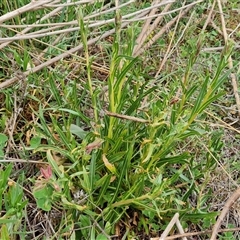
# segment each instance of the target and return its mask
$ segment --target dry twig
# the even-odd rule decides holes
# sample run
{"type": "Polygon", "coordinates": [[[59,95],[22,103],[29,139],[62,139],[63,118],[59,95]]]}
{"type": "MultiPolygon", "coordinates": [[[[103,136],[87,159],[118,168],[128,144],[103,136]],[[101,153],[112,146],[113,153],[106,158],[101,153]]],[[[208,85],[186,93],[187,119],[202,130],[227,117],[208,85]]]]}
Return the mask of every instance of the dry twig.
{"type": "MultiPolygon", "coordinates": [[[[37,32],[31,31],[33,32],[29,34],[25,34],[29,31],[37,27],[39,23],[40,23],[44,20],[48,19],[55,14],[61,10],[65,5],[53,5],[57,8],[45,16],[34,24],[28,26],[20,33],[11,38],[2,38],[0,39],[3,43],[0,45],[0,49],[1,49],[10,43],[14,40],[25,39],[33,39],[37,37],[56,34],[57,33],[64,33],[75,30],[79,31],[79,27],[59,30],[49,32],[49,28],[47,29],[43,29],[37,32]]],[[[70,55],[72,55],[76,52],[83,49],[81,43],[80,45],[69,50],[47,61],[42,63],[23,73],[22,73],[26,79],[29,74],[37,72],[45,67],[48,67],[54,63],[70,55]]],[[[46,2],[47,3],[51,2],[46,0],[45,1],[33,2],[27,5],[26,5],[24,9],[20,8],[8,14],[3,15],[0,19],[0,23],[20,15],[24,12],[31,11],[44,7],[46,2]]],[[[87,45],[92,45],[98,41],[107,37],[114,33],[115,29],[111,30],[103,34],[89,40],[87,45]]],[[[149,9],[144,9],[122,17],[123,19],[127,19],[134,16],[137,16],[137,18],[142,18],[148,13],[149,9]]],[[[13,84],[18,81],[18,77],[15,76],[9,79],[4,82],[0,83],[0,89],[5,88],[13,84]]],[[[91,15],[86,16],[86,20],[90,20],[92,17],[96,17],[99,13],[96,12],[91,15]]],[[[106,11],[107,12],[115,10],[125,5],[126,4],[124,4],[117,6],[106,11]]],[[[111,19],[107,21],[97,22],[97,24],[104,24],[109,22],[115,21],[115,19],[111,19]]],[[[122,23],[122,29],[131,23],[128,20],[127,22],[122,23]]],[[[169,3],[167,1],[159,4],[162,5],[169,3]]],[[[58,27],[63,26],[60,24],[52,27],[58,27]]],[[[50,4],[54,4],[60,1],[54,1],[50,4]]],[[[127,4],[132,3],[134,0],[130,0],[127,4]]],[[[58,38],[56,41],[60,40],[62,38],[58,38]]],[[[76,4],[80,4],[80,2],[76,2],[76,4]]],[[[73,21],[70,23],[74,25],[73,21]]],[[[132,21],[136,21],[133,18],[132,21]]]]}
{"type": "Polygon", "coordinates": [[[221,223],[229,210],[234,203],[240,196],[240,188],[238,188],[232,195],[225,204],[223,209],[219,217],[218,218],[218,219],[213,228],[211,238],[210,240],[215,240],[217,236],[218,231],[220,227],[221,223]]]}
{"type": "Polygon", "coordinates": [[[145,45],[146,46],[140,47],[142,48],[135,52],[134,51],[134,56],[138,56],[144,52],[158,40],[167,30],[171,28],[171,27],[177,20],[185,15],[189,10],[193,8],[194,5],[190,5],[177,16],[175,17],[164,26],[162,27],[160,31],[149,40],[145,45]]]}
{"type": "MultiPolygon", "coordinates": [[[[136,44],[134,48],[133,54],[136,55],[136,54],[141,48],[144,44],[144,43],[152,32],[157,26],[159,24],[163,17],[163,15],[161,15],[156,18],[152,24],[151,23],[153,16],[152,18],[148,18],[144,24],[142,28],[142,30],[138,37],[136,41],[136,44]]],[[[173,3],[170,3],[166,5],[162,12],[162,13],[166,13],[170,8],[172,4],[173,3]]],[[[149,16],[152,16],[156,13],[157,9],[158,8],[153,8],[149,14],[149,16]]],[[[153,5],[158,2],[160,1],[156,1],[151,4],[153,5]]]]}
{"type": "MultiPolygon", "coordinates": [[[[178,239],[182,237],[188,237],[197,236],[201,235],[208,234],[212,233],[212,230],[204,230],[206,231],[193,232],[181,234],[178,234],[171,236],[166,237],[164,240],[171,240],[178,239]]],[[[240,231],[240,228],[232,228],[228,229],[222,229],[218,231],[219,233],[226,232],[231,232],[240,231]]],[[[159,240],[159,237],[151,238],[151,240],[159,240]]]]}
{"type": "Polygon", "coordinates": [[[53,0],[43,0],[39,1],[33,1],[30,3],[20,8],[6,14],[0,17],[0,24],[1,24],[6,21],[22,14],[23,13],[30,11],[32,11],[38,8],[39,9],[40,7],[43,8],[45,4],[52,1],[53,0]]]}
{"type": "Polygon", "coordinates": [[[109,116],[110,116],[122,119],[129,120],[137,122],[146,123],[151,123],[149,122],[151,121],[140,118],[135,117],[121,114],[115,113],[110,112],[106,110],[105,113],[109,116]]]}
{"type": "MultiPolygon", "coordinates": [[[[82,50],[83,46],[81,43],[80,45],[69,50],[39,65],[23,73],[25,77],[26,75],[26,78],[29,74],[34,73],[39,71],[45,67],[47,67],[60,60],[70,55],[71,55],[80,50],[82,50]]],[[[99,37],[97,37],[88,41],[88,45],[91,45],[98,41],[98,40],[103,39],[114,33],[115,29],[113,29],[105,33],[99,37]]],[[[0,83],[0,89],[6,88],[7,87],[13,84],[19,80],[17,76],[7,80],[4,82],[0,83]]]]}
{"type": "MultiPolygon", "coordinates": [[[[181,224],[179,220],[179,213],[176,213],[171,220],[165,230],[161,235],[161,237],[156,240],[164,240],[168,237],[167,236],[175,224],[176,224],[176,225],[178,229],[181,234],[184,234],[184,231],[181,224]]],[[[188,239],[184,236],[182,236],[182,238],[183,240],[187,240],[188,239]]]]}

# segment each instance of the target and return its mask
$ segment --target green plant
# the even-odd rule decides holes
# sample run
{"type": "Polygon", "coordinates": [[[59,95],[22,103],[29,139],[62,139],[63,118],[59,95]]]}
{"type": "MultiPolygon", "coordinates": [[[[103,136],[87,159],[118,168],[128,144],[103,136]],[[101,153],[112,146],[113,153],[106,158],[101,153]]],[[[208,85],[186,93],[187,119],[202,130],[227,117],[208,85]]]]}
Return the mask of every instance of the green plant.
{"type": "MultiPolygon", "coordinates": [[[[3,70],[0,74],[1,78],[13,76],[16,70],[24,71],[27,76],[24,80],[20,79],[14,87],[1,90],[1,131],[5,133],[0,135],[0,155],[3,161],[18,161],[22,164],[20,178],[6,166],[0,176],[5,176],[0,189],[4,197],[1,202],[3,211],[12,213],[13,222],[2,222],[0,238],[7,239],[10,232],[12,237],[25,239],[32,232],[31,239],[38,230],[31,226],[32,222],[37,226],[46,224],[42,219],[28,219],[31,223],[27,226],[23,224],[23,216],[29,217],[29,212],[22,186],[30,192],[31,198],[27,197],[39,216],[47,216],[53,227],[45,231],[54,239],[109,239],[111,235],[122,232],[121,239],[134,238],[143,234],[156,236],[165,229],[175,212],[179,212],[181,222],[186,228],[192,224],[204,229],[213,224],[218,213],[209,211],[212,190],[207,187],[222,150],[222,132],[212,132],[211,117],[205,110],[215,111],[211,104],[223,98],[224,83],[229,73],[225,68],[232,45],[227,45],[221,55],[202,52],[202,47],[213,42],[218,46],[221,42],[217,31],[199,34],[198,28],[202,23],[197,18],[205,12],[205,5],[198,6],[198,10],[182,20],[180,16],[174,31],[169,27],[168,36],[163,35],[150,50],[146,49],[143,58],[136,58],[134,52],[138,35],[141,30],[141,24],[137,22],[122,30],[127,21],[123,16],[142,7],[150,7],[150,2],[140,1],[115,12],[108,11],[103,15],[99,14],[107,8],[106,1],[98,1],[93,4],[83,5],[76,10],[76,6],[59,6],[62,10],[48,18],[43,19],[51,10],[47,8],[25,13],[13,19],[8,20],[3,24],[20,24],[41,23],[29,35],[45,30],[46,37],[16,41],[2,50],[1,57],[3,70]],[[93,26],[101,20],[107,21],[115,17],[115,36],[92,42],[93,39],[103,36],[114,24],[93,26]],[[65,20],[75,25],[76,15],[79,29],[70,33],[65,33],[59,37],[52,35],[55,27],[66,31],[70,25],[65,25],[65,20]],[[70,48],[82,44],[83,51],[71,51],[67,58],[61,58],[58,63],[51,62],[70,48]],[[168,47],[167,61],[158,77],[152,77],[155,72],[168,47]],[[6,185],[6,178],[19,178],[16,185],[19,190],[6,185]],[[36,56],[39,61],[45,63],[45,68],[30,74],[25,72],[31,67],[35,70],[43,64],[33,61],[36,56]],[[61,212],[61,216],[52,218],[56,209],[61,212]],[[169,35],[175,46],[170,50],[169,35]],[[19,197],[16,201],[11,200],[17,193],[19,197]],[[9,132],[9,123],[15,127],[9,132]],[[187,19],[192,20],[190,28],[187,19]],[[19,217],[19,221],[15,221],[15,216],[19,217]]],[[[1,5],[3,14],[27,3],[23,0],[1,5]]],[[[159,25],[164,30],[164,22],[172,20],[179,12],[164,16],[159,25]]],[[[3,27],[2,36],[13,36],[17,30],[3,27]]],[[[150,33],[144,42],[151,42],[153,37],[150,33]]],[[[152,33],[158,33],[159,26],[152,33]]]]}
{"type": "MultiPolygon", "coordinates": [[[[0,234],[1,239],[8,239],[21,229],[21,222],[24,217],[24,209],[28,202],[27,200],[24,200],[24,195],[23,190],[19,183],[14,182],[9,179],[12,169],[12,165],[8,165],[5,170],[0,170],[0,209],[1,213],[0,222],[1,225],[0,234]]],[[[19,177],[18,182],[21,182],[23,178],[23,175],[19,177]]]]}
{"type": "MultiPolygon", "coordinates": [[[[138,77],[134,74],[133,68],[139,61],[131,56],[133,45],[129,44],[127,48],[120,46],[120,33],[117,28],[113,46],[108,86],[109,107],[110,117],[106,114],[102,120],[99,119],[99,106],[96,101],[96,95],[90,90],[97,129],[92,133],[81,135],[82,143],[77,143],[70,130],[71,123],[69,119],[73,119],[72,111],[61,111],[63,127],[52,117],[53,130],[61,140],[54,139],[45,122],[43,115],[40,115],[42,132],[50,144],[35,149],[39,151],[43,149],[50,149],[63,155],[73,163],[71,167],[63,168],[54,164],[54,160],[49,161],[57,175],[55,182],[68,182],[83,189],[87,197],[86,204],[81,209],[81,215],[77,215],[76,222],[81,229],[87,227],[91,229],[81,231],[80,236],[87,238],[101,234],[102,229],[108,235],[114,234],[114,227],[120,220],[125,219],[135,211],[139,213],[142,219],[141,224],[146,227],[146,218],[156,223],[160,220],[166,223],[175,212],[180,212],[184,221],[190,220],[196,222],[203,218],[213,221],[217,213],[209,213],[206,205],[207,197],[200,196],[196,209],[187,201],[190,195],[203,191],[197,186],[197,182],[203,175],[199,173],[206,167],[213,166],[208,155],[203,165],[196,165],[188,151],[181,151],[177,146],[206,133],[196,121],[207,107],[222,94],[218,91],[226,78],[226,74],[221,75],[226,63],[226,57],[229,51],[223,53],[221,60],[214,76],[209,75],[198,85],[192,85],[189,80],[193,74],[192,69],[199,53],[199,44],[190,59],[184,75],[184,80],[181,84],[182,88],[181,101],[170,103],[172,97],[152,87],[140,83],[139,87],[134,86],[133,79],[138,77]],[[144,111],[139,111],[143,98],[147,98],[150,103],[144,111]],[[159,94],[160,101],[151,101],[154,95],[159,94]],[[187,186],[179,189],[175,187],[183,183],[187,186]],[[94,222],[98,223],[100,227],[95,227],[94,222]],[[141,123],[141,119],[147,123],[141,123]]],[[[70,192],[63,192],[62,204],[71,211],[78,209],[75,203],[68,204],[71,200],[70,192]]],[[[50,89],[54,90],[54,95],[58,101],[58,106],[64,104],[62,100],[57,97],[58,93],[53,85],[50,89]]],[[[215,137],[210,144],[211,148],[222,148],[215,142],[219,139],[215,137]]],[[[132,31],[128,31],[129,43],[133,43],[132,31]]],[[[91,89],[91,73],[88,69],[89,89],[91,89]]],[[[88,60],[87,65],[92,64],[88,60]]],[[[82,33],[83,38],[87,37],[82,33]]]]}
{"type": "Polygon", "coordinates": [[[0,158],[1,160],[4,156],[4,147],[8,139],[8,137],[4,134],[0,134],[0,158]]]}
{"type": "MultiPolygon", "coordinates": [[[[222,233],[220,237],[219,235],[219,239],[224,240],[229,240],[237,238],[235,237],[233,232],[224,232],[226,233],[222,233]]],[[[234,228],[234,225],[230,224],[228,224],[228,229],[234,228]]]]}

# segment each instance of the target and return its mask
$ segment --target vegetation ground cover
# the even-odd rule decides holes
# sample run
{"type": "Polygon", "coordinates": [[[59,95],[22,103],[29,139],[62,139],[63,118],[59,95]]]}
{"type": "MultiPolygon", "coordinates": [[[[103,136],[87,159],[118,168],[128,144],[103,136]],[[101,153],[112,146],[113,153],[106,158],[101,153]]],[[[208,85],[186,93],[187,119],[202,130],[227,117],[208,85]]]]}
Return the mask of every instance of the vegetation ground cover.
{"type": "MultiPolygon", "coordinates": [[[[78,1],[23,1],[0,2],[1,53],[0,80],[0,155],[1,159],[0,180],[0,239],[159,239],[176,212],[185,232],[192,233],[207,230],[211,232],[198,233],[191,239],[210,239],[212,229],[226,201],[235,189],[239,189],[239,116],[240,104],[238,95],[240,22],[238,1],[129,1],[90,1],[86,3],[78,1]]],[[[219,233],[219,239],[239,239],[239,202],[235,200],[221,224],[223,229],[236,228],[231,231],[219,233]]],[[[169,234],[176,239],[177,230],[175,226],[169,234]]]]}

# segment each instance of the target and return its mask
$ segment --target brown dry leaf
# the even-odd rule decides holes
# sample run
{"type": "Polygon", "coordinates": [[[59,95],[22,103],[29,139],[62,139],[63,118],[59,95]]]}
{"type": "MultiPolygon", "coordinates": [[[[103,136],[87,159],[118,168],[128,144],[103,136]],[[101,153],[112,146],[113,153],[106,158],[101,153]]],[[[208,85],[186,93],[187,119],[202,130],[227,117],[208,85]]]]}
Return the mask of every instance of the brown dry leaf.
{"type": "Polygon", "coordinates": [[[117,223],[115,227],[115,235],[120,236],[121,235],[121,231],[120,228],[121,230],[119,223],[117,223]]]}
{"type": "Polygon", "coordinates": [[[136,212],[134,212],[133,217],[133,223],[136,227],[138,223],[137,218],[138,220],[138,213],[136,212]]]}
{"type": "Polygon", "coordinates": [[[43,175],[40,175],[35,182],[33,188],[35,190],[41,189],[46,186],[46,185],[48,181],[48,180],[43,177],[43,175]]]}
{"type": "Polygon", "coordinates": [[[93,142],[91,143],[86,146],[86,150],[87,154],[90,154],[93,149],[99,149],[101,146],[103,142],[103,140],[99,138],[98,138],[93,142]]]}
{"type": "Polygon", "coordinates": [[[111,184],[116,178],[116,176],[112,176],[110,179],[111,184]]]}
{"type": "Polygon", "coordinates": [[[66,160],[62,155],[56,152],[52,151],[52,156],[54,160],[57,164],[59,166],[61,166],[66,160]]]}
{"type": "Polygon", "coordinates": [[[31,130],[28,130],[25,135],[26,141],[26,145],[29,146],[30,146],[30,141],[31,137],[32,133],[31,135],[31,130]]]}
{"type": "Polygon", "coordinates": [[[104,164],[109,171],[114,174],[116,174],[117,171],[116,170],[115,166],[109,162],[105,154],[103,154],[102,157],[104,164]]]}

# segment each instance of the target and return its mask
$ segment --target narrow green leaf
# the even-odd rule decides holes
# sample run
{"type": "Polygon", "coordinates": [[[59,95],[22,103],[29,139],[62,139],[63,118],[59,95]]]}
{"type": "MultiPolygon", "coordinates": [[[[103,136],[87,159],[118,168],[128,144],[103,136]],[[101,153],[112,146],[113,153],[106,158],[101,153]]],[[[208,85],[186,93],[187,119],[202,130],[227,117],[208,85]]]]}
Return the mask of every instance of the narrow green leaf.
{"type": "Polygon", "coordinates": [[[0,238],[6,240],[10,240],[10,235],[8,231],[7,226],[4,224],[3,224],[0,231],[0,238]]]}
{"type": "Polygon", "coordinates": [[[97,187],[100,187],[101,185],[99,196],[98,194],[98,199],[96,205],[99,206],[103,206],[104,201],[105,203],[104,197],[108,188],[109,187],[112,174],[109,175],[107,174],[103,176],[96,184],[97,187]]]}
{"type": "Polygon", "coordinates": [[[93,152],[91,158],[89,173],[90,183],[90,191],[93,192],[94,190],[95,181],[96,173],[96,164],[97,156],[96,152],[93,152]]]}
{"type": "Polygon", "coordinates": [[[54,170],[54,171],[58,176],[58,177],[62,179],[63,177],[64,179],[64,174],[59,168],[59,167],[53,157],[51,153],[51,152],[50,148],[48,151],[47,149],[47,157],[48,161],[54,170]]]}
{"type": "Polygon", "coordinates": [[[54,97],[57,102],[57,105],[60,106],[62,105],[62,97],[60,95],[59,90],[58,90],[56,85],[55,76],[50,72],[49,71],[48,80],[50,81],[48,81],[50,85],[50,89],[54,97]]]}
{"type": "Polygon", "coordinates": [[[55,129],[59,136],[62,142],[63,144],[64,142],[64,145],[70,152],[72,148],[70,138],[69,140],[63,130],[59,127],[57,121],[52,117],[51,117],[54,129],[55,129]]]}
{"type": "Polygon", "coordinates": [[[109,238],[102,234],[99,234],[96,239],[97,240],[108,240],[109,238]]]}
{"type": "Polygon", "coordinates": [[[79,116],[82,120],[88,123],[91,121],[83,114],[79,111],[79,112],[69,109],[65,108],[60,108],[57,110],[69,113],[75,116],[79,116]]]}
{"type": "Polygon", "coordinates": [[[191,113],[189,118],[189,122],[192,122],[194,119],[196,114],[198,114],[199,110],[199,109],[201,106],[202,102],[204,98],[207,93],[207,86],[210,80],[209,76],[207,76],[204,82],[197,98],[195,102],[191,113]]]}
{"type": "Polygon", "coordinates": [[[3,147],[6,142],[7,142],[8,138],[5,134],[0,133],[0,148],[2,145],[3,147]]]}
{"type": "Polygon", "coordinates": [[[80,127],[74,124],[71,124],[70,127],[70,132],[75,135],[79,137],[80,139],[84,139],[86,137],[87,133],[86,131],[85,131],[80,127]]]}
{"type": "Polygon", "coordinates": [[[203,112],[209,105],[218,99],[225,94],[223,93],[219,93],[215,95],[214,95],[207,100],[207,101],[203,103],[201,107],[200,107],[198,111],[199,111],[199,114],[203,112]]]}

